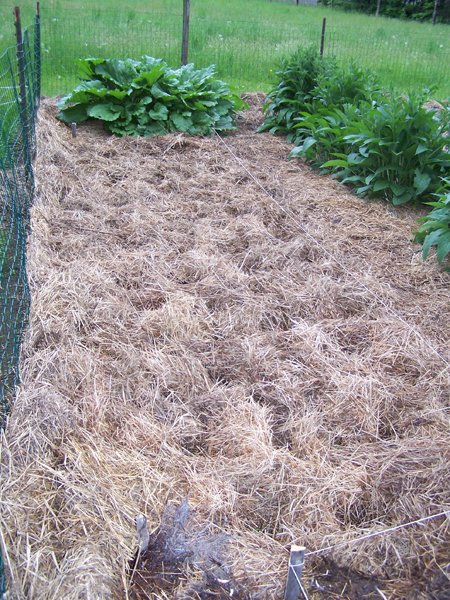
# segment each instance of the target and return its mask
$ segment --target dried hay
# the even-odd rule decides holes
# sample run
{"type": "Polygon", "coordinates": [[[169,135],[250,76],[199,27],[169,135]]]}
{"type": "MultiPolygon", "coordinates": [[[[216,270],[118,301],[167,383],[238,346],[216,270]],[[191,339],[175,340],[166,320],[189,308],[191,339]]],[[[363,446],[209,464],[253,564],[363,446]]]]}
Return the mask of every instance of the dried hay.
{"type": "MultiPolygon", "coordinates": [[[[431,347],[448,359],[449,278],[431,262],[423,264],[417,247],[408,242],[416,220],[408,211],[358,200],[337,184],[286,158],[288,146],[277,138],[253,133],[260,116],[257,100],[238,131],[226,141],[277,202],[294,213],[297,224],[266,195],[216,139],[191,139],[179,134],[157,139],[114,139],[91,125],[82,126],[76,139],[55,119],[53,102],[46,102],[40,112],[38,173],[39,199],[34,208],[28,267],[33,295],[31,324],[24,347],[22,385],[1,448],[2,478],[2,528],[10,576],[10,598],[114,599],[138,593],[129,582],[129,563],[137,548],[134,517],[144,513],[156,532],[169,503],[179,504],[186,495],[198,522],[212,533],[229,535],[224,566],[252,598],[281,598],[290,543],[295,542],[316,549],[440,511],[449,507],[448,371],[431,347]],[[304,234],[299,224],[319,241],[318,245],[304,234]]],[[[447,524],[441,519],[307,560],[304,582],[312,598],[433,598],[449,584],[444,569],[449,560],[447,524]]],[[[150,599],[204,597],[203,575],[187,567],[178,589],[168,594],[156,585],[147,591],[150,599]]]]}

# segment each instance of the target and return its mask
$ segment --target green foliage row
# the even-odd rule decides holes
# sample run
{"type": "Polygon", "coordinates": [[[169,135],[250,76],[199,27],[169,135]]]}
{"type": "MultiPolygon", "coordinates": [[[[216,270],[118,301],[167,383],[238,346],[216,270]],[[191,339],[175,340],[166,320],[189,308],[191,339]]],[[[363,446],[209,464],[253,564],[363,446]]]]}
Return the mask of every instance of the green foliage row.
{"type": "Polygon", "coordinates": [[[225,131],[234,129],[236,111],[246,106],[239,97],[231,92],[227,84],[214,77],[214,66],[196,70],[192,64],[175,69],[170,68],[164,61],[145,55],[141,61],[131,60],[90,58],[79,60],[79,68],[83,81],[58,103],[60,120],[78,123],[91,119],[103,121],[106,129],[115,135],[150,136],[179,131],[194,135],[208,135],[212,130],[225,131]]]}
{"type": "MultiPolygon", "coordinates": [[[[450,154],[446,146],[448,140],[445,136],[450,129],[450,110],[448,106],[438,111],[428,110],[424,105],[426,94],[413,97],[395,96],[379,87],[371,74],[353,65],[343,68],[331,59],[322,59],[314,49],[299,51],[292,59],[286,60],[278,73],[279,83],[268,95],[265,106],[266,119],[260,130],[283,135],[295,145],[290,157],[301,157],[326,172],[332,172],[334,177],[353,188],[359,196],[386,199],[395,205],[425,203],[442,190],[442,181],[450,169],[450,154]]],[[[438,239],[437,234],[431,237],[432,245],[438,239]]],[[[447,204],[444,210],[450,210],[447,204]]]]}

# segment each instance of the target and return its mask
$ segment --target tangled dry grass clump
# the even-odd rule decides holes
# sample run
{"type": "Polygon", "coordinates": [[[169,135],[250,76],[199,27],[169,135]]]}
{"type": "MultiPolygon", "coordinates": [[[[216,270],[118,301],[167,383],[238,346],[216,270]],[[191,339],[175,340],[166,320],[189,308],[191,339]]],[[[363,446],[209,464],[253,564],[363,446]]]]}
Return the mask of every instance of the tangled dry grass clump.
{"type": "MultiPolygon", "coordinates": [[[[1,514],[11,598],[68,599],[236,597],[259,599],[281,598],[290,543],[301,543],[313,550],[449,508],[448,370],[449,277],[420,258],[420,250],[408,241],[416,219],[406,211],[359,201],[335,183],[285,159],[288,150],[284,141],[253,132],[260,115],[257,105],[241,120],[240,131],[227,137],[227,143],[274,198],[270,199],[216,138],[194,139],[179,135],[150,139],[116,139],[87,124],[75,140],[56,118],[52,101],[41,107],[39,123],[38,200],[33,210],[33,231],[29,252],[29,273],[33,297],[31,324],[24,347],[21,388],[1,448],[2,477],[1,514]],[[232,596],[191,559],[160,586],[155,557],[129,570],[136,547],[134,517],[144,513],[152,531],[162,531],[167,506],[180,506],[187,497],[199,531],[223,541],[217,561],[241,591],[232,596]]],[[[311,598],[444,598],[448,587],[448,519],[437,520],[309,559],[303,581],[311,598]]]]}

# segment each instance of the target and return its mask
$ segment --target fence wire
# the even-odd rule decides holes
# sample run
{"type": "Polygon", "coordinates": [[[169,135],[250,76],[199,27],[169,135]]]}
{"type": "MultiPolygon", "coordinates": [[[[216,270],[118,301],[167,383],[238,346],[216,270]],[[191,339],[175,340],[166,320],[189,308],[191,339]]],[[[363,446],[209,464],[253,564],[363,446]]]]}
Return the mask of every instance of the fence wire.
{"type": "MultiPolygon", "coordinates": [[[[26,268],[26,244],[30,226],[30,210],[34,194],[33,160],[36,153],[36,137],[35,133],[36,117],[40,94],[40,19],[38,14],[34,25],[22,32],[19,18],[16,23],[17,45],[6,50],[0,57],[0,270],[0,429],[4,428],[19,379],[18,365],[21,341],[28,318],[30,305],[30,298],[26,268]]],[[[5,581],[2,556],[0,551],[0,599],[5,595],[5,581]]]]}
{"type": "MultiPolygon", "coordinates": [[[[45,59],[43,77],[44,93],[51,96],[67,93],[78,81],[77,59],[91,56],[139,59],[144,53],[161,58],[175,66],[180,63],[182,14],[174,11],[172,5],[160,10],[104,7],[99,3],[84,6],[82,12],[61,4],[46,5],[43,9],[43,30],[45,37],[43,52],[45,59]]],[[[268,91],[273,84],[276,71],[282,59],[294,53],[298,48],[312,45],[320,50],[322,19],[318,12],[316,20],[304,20],[301,12],[293,11],[291,20],[269,20],[230,12],[230,16],[217,15],[196,8],[191,11],[189,50],[189,61],[200,67],[215,63],[219,76],[243,91],[268,91]]],[[[430,32],[400,28],[394,31],[383,21],[378,24],[375,20],[373,29],[360,31],[354,27],[339,27],[329,16],[326,28],[324,49],[326,54],[335,56],[342,62],[354,61],[364,67],[372,69],[385,87],[391,86],[403,92],[435,85],[438,89],[437,97],[443,97],[450,93],[449,80],[450,46],[447,30],[436,29],[431,37],[430,32]]]]}

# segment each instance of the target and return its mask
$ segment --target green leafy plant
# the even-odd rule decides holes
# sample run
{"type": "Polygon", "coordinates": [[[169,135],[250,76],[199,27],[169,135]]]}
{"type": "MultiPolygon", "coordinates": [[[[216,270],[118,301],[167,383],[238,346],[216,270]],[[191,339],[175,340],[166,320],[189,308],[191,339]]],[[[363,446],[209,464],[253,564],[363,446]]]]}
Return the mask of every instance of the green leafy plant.
{"type": "Polygon", "coordinates": [[[290,142],[298,143],[300,136],[299,127],[311,127],[311,121],[308,121],[309,116],[316,114],[324,115],[323,109],[341,108],[350,102],[356,104],[360,102],[373,99],[379,91],[378,84],[370,73],[352,64],[346,68],[338,67],[335,59],[330,57],[321,57],[315,48],[301,49],[291,58],[283,62],[281,69],[277,72],[278,84],[268,95],[264,105],[265,121],[258,131],[269,131],[275,134],[285,135],[290,142]]]}
{"type": "Polygon", "coordinates": [[[297,144],[291,152],[289,157],[303,157],[314,166],[319,168],[332,156],[337,157],[328,167],[343,165],[343,161],[347,158],[347,153],[351,152],[351,144],[345,140],[343,132],[347,130],[354,121],[358,121],[360,114],[359,108],[351,104],[347,104],[340,108],[334,107],[318,108],[316,112],[312,114],[305,112],[298,117],[294,126],[296,132],[295,143],[297,144]]]}
{"type": "Polygon", "coordinates": [[[450,169],[450,155],[446,149],[445,133],[450,129],[450,111],[443,108],[438,111],[429,111],[423,105],[431,90],[426,90],[422,95],[397,97],[381,89],[372,74],[354,65],[339,67],[334,61],[322,62],[316,50],[300,50],[279,72],[280,82],[269,95],[265,106],[266,118],[260,130],[283,134],[296,145],[290,157],[302,157],[324,171],[331,171],[335,178],[353,187],[358,195],[383,198],[395,204],[426,202],[439,187],[442,178],[450,169]]]}
{"type": "MultiPolygon", "coordinates": [[[[450,155],[445,149],[446,142],[444,134],[450,124],[445,110],[439,117],[423,107],[424,97],[394,97],[385,95],[376,105],[362,104],[350,120],[340,119],[341,136],[336,142],[332,158],[320,166],[333,170],[336,177],[343,182],[353,184],[358,195],[384,198],[396,205],[426,201],[441,186],[441,178],[450,170],[450,155]]],[[[347,109],[347,116],[351,109],[347,109]]]]}
{"type": "Polygon", "coordinates": [[[235,129],[235,113],[247,105],[236,95],[232,93],[227,84],[215,78],[214,66],[196,70],[192,64],[173,69],[160,59],[144,56],[141,61],[129,59],[83,59],[79,61],[80,74],[84,80],[69,94],[61,99],[58,105],[60,119],[69,123],[74,122],[79,123],[91,118],[103,121],[106,129],[115,135],[150,136],[179,131],[194,135],[209,135],[213,130],[224,131],[235,129]]]}
{"type": "Polygon", "coordinates": [[[381,92],[380,87],[375,77],[370,71],[361,68],[353,62],[346,66],[340,66],[336,64],[328,64],[325,70],[319,77],[315,88],[312,94],[315,102],[312,108],[316,109],[321,106],[328,107],[343,107],[350,103],[357,106],[362,102],[368,101],[372,102],[379,98],[381,92]]]}
{"type": "Polygon", "coordinates": [[[278,81],[277,85],[267,96],[263,109],[265,113],[265,121],[258,131],[269,131],[274,134],[285,135],[289,141],[293,141],[296,133],[291,130],[295,124],[295,120],[300,114],[308,109],[314,97],[314,92],[319,80],[327,71],[331,72],[335,65],[335,60],[330,58],[322,59],[317,51],[312,48],[301,49],[290,58],[283,61],[281,67],[276,73],[278,81]]]}
{"type": "Polygon", "coordinates": [[[436,247],[436,258],[441,264],[445,261],[450,252],[450,179],[443,179],[443,184],[441,194],[436,194],[438,201],[426,203],[434,209],[427,215],[419,220],[422,224],[416,233],[415,240],[423,245],[422,253],[424,260],[428,257],[431,247],[436,247]]]}

